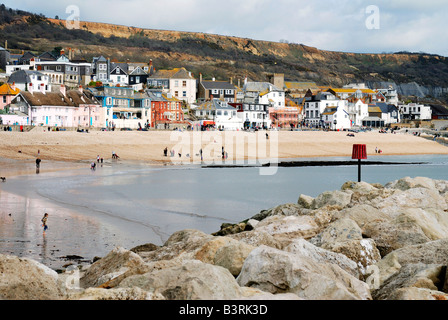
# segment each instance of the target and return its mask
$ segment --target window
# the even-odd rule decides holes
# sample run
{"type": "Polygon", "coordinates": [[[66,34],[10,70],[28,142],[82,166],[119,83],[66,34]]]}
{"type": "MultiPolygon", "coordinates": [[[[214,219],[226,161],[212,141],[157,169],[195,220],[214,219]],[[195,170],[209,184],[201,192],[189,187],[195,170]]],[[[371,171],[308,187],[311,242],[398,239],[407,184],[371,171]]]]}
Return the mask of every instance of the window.
{"type": "Polygon", "coordinates": [[[175,96],[178,97],[178,91],[175,91],[175,96]]]}
{"type": "Polygon", "coordinates": [[[177,87],[179,86],[179,81],[177,80],[174,81],[174,86],[177,87]]]}
{"type": "Polygon", "coordinates": [[[187,97],[187,92],[185,91],[183,91],[183,97],[187,97]]]}
{"type": "Polygon", "coordinates": [[[183,81],[183,87],[186,87],[187,85],[187,81],[183,81]]]}

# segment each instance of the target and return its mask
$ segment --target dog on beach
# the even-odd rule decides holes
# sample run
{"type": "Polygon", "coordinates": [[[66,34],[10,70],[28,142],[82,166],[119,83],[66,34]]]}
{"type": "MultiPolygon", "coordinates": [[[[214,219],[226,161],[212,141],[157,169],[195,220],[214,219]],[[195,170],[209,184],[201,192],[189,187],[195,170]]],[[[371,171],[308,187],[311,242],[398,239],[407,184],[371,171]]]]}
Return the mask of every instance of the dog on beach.
{"type": "Polygon", "coordinates": [[[0,178],[2,181],[3,182],[7,181],[6,180],[6,177],[0,177],[0,178]]]}

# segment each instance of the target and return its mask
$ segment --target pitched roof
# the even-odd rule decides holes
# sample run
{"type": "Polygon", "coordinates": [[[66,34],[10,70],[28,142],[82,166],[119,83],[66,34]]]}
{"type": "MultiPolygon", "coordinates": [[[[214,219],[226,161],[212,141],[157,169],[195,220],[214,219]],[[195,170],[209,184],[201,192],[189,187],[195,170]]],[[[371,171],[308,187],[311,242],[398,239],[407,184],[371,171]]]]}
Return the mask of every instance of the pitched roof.
{"type": "Polygon", "coordinates": [[[7,83],[0,86],[0,95],[16,95],[21,92],[20,91],[18,88],[13,89],[11,84],[7,83]]]}
{"type": "Polygon", "coordinates": [[[199,83],[206,89],[220,89],[235,90],[235,86],[232,84],[228,82],[224,81],[203,81],[199,83]]]}
{"type": "Polygon", "coordinates": [[[27,70],[20,70],[11,74],[9,78],[8,83],[12,83],[23,84],[30,83],[32,82],[30,76],[33,75],[44,76],[46,75],[42,73],[37,71],[27,70]]]}
{"type": "Polygon", "coordinates": [[[22,97],[27,101],[29,105],[34,106],[58,106],[77,107],[81,105],[88,104],[99,104],[93,97],[86,93],[82,93],[78,90],[67,90],[65,97],[61,92],[56,93],[50,92],[43,93],[39,91],[40,92],[21,92],[22,97]]]}
{"type": "Polygon", "coordinates": [[[194,77],[183,67],[181,68],[176,68],[169,70],[158,70],[149,78],[162,79],[194,79],[194,77]]]}

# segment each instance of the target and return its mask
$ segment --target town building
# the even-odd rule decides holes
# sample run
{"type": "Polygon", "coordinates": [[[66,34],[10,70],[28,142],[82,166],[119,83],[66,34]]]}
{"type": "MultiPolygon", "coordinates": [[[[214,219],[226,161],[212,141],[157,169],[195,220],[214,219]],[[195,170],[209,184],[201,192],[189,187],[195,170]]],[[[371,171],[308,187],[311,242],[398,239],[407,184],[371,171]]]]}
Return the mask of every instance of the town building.
{"type": "MultiPolygon", "coordinates": [[[[343,114],[345,119],[345,113],[340,113],[340,111],[336,112],[336,117],[330,116],[330,112],[334,112],[325,109],[329,108],[333,109],[336,107],[341,108],[347,112],[348,104],[348,100],[342,100],[338,98],[333,94],[329,92],[320,92],[316,95],[314,95],[304,103],[304,122],[306,126],[313,127],[328,127],[330,120],[334,125],[334,120],[336,120],[336,124],[338,128],[346,124],[345,120],[344,121],[340,121],[336,118],[339,114],[343,114]],[[322,118],[322,114],[326,112],[328,117],[322,118]]],[[[347,116],[348,119],[348,113],[347,116]]]]}
{"type": "Polygon", "coordinates": [[[261,129],[266,129],[271,128],[272,121],[269,116],[269,108],[272,107],[270,104],[253,103],[245,102],[238,102],[236,103],[229,103],[230,106],[234,107],[237,111],[237,115],[243,122],[243,129],[254,129],[256,128],[261,129]]]}
{"type": "Polygon", "coordinates": [[[150,99],[146,93],[139,92],[135,92],[132,87],[120,87],[116,86],[114,87],[89,88],[89,89],[100,103],[104,120],[103,128],[104,127],[111,129],[120,128],[141,129],[151,126],[151,103],[150,99]]]}
{"type": "Polygon", "coordinates": [[[59,92],[34,91],[31,86],[28,91],[21,91],[12,101],[10,105],[10,111],[19,114],[27,114],[27,125],[58,127],[82,127],[86,128],[93,127],[101,127],[103,122],[101,108],[100,104],[96,100],[90,92],[83,90],[82,86],[75,90],[66,90],[65,86],[61,85],[59,92]]]}
{"type": "Polygon", "coordinates": [[[415,103],[410,103],[407,105],[399,105],[398,107],[400,114],[401,112],[402,119],[407,120],[431,120],[432,118],[432,110],[430,106],[427,106],[415,103]]]}
{"type": "Polygon", "coordinates": [[[250,103],[261,104],[266,105],[267,104],[275,108],[285,108],[285,93],[283,89],[276,86],[269,82],[249,82],[245,81],[243,88],[244,94],[244,102],[250,103]]]}
{"type": "Polygon", "coordinates": [[[151,102],[151,126],[158,129],[169,129],[173,125],[181,124],[185,124],[184,114],[182,110],[182,101],[172,96],[172,94],[166,90],[154,89],[147,89],[146,92],[151,102]]]}
{"type": "Polygon", "coordinates": [[[154,74],[149,76],[147,82],[147,87],[151,89],[151,88],[162,89],[168,89],[172,96],[176,98],[184,101],[190,105],[196,101],[197,87],[196,80],[189,71],[182,67],[183,68],[176,68],[169,70],[157,70],[154,74]]]}
{"type": "Polygon", "coordinates": [[[8,104],[9,105],[11,103],[12,99],[20,93],[20,90],[16,87],[14,83],[10,84],[6,83],[0,86],[0,110],[4,110],[8,104]]]}
{"type": "Polygon", "coordinates": [[[217,81],[213,78],[212,80],[202,80],[202,75],[200,75],[200,79],[198,85],[198,95],[197,97],[198,101],[204,101],[211,100],[216,98],[221,99],[228,102],[236,102],[237,92],[236,88],[231,82],[223,81],[217,81]]]}
{"type": "Polygon", "coordinates": [[[213,98],[215,99],[208,100],[200,104],[195,110],[195,115],[197,119],[202,120],[210,120],[206,124],[213,126],[219,130],[243,130],[243,122],[242,118],[237,116],[237,109],[226,101],[219,99],[213,98]]]}
{"type": "Polygon", "coordinates": [[[43,73],[38,71],[24,70],[20,70],[11,74],[7,83],[13,84],[21,91],[25,91],[29,90],[34,91],[39,91],[43,90],[47,92],[51,91],[51,85],[49,76],[43,73]]]}

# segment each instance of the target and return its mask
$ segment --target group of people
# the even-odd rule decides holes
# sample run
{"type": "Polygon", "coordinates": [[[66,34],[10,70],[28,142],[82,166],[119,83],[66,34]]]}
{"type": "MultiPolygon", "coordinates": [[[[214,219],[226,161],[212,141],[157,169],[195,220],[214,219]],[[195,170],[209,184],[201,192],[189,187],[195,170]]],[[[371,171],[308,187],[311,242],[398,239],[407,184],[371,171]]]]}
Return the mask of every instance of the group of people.
{"type": "Polygon", "coordinates": [[[375,149],[375,153],[377,153],[381,154],[383,152],[380,148],[379,150],[377,146],[375,149]]]}

